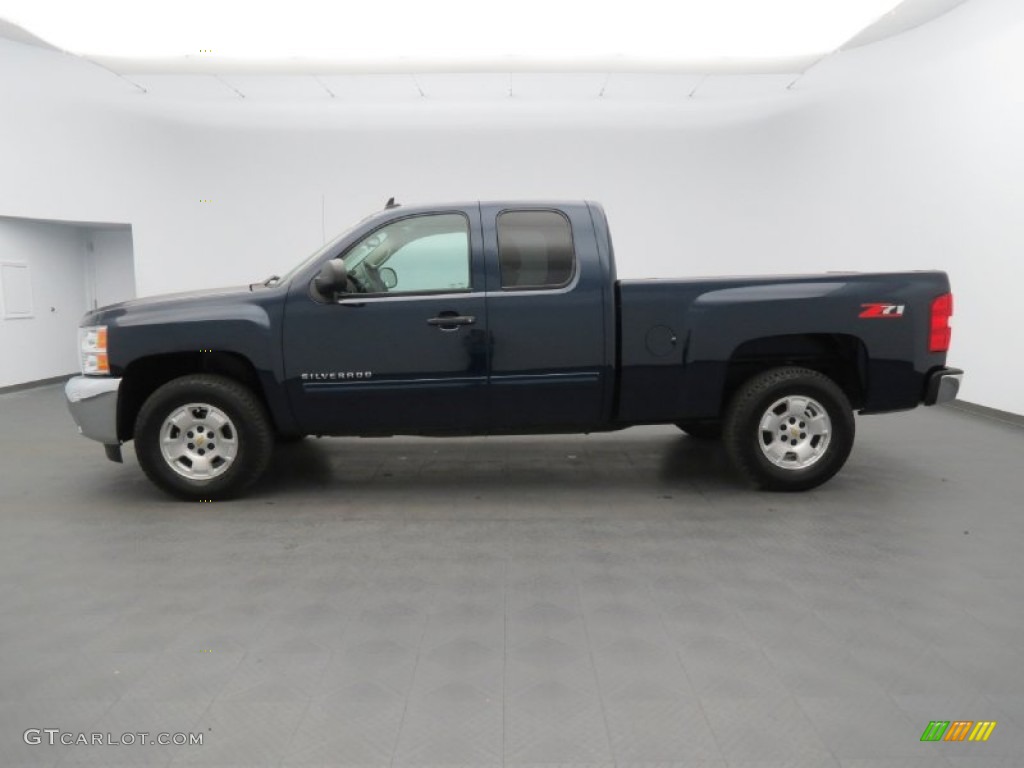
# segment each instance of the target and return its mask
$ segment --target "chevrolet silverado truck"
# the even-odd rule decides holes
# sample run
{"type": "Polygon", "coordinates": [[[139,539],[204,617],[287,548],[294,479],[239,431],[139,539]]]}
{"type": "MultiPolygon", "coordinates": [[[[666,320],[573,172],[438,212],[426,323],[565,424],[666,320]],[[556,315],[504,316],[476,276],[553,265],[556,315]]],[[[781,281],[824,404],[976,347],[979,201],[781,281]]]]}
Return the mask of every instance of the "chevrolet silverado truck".
{"type": "Polygon", "coordinates": [[[281,276],[238,288],[152,297],[99,308],[84,315],[80,330],[82,374],[69,380],[64,393],[80,433],[105,445],[107,457],[120,462],[122,444],[133,439],[139,464],[156,486],[184,499],[207,500],[238,495],[265,472],[276,444],[308,436],[471,435],[599,432],[653,424],[673,424],[696,440],[720,438],[739,474],[766,490],[796,491],[819,486],[844,466],[855,439],[854,413],[875,414],[940,403],[956,396],[963,371],[946,366],[953,303],[947,274],[939,271],[618,281],[606,214],[593,202],[467,203],[401,208],[392,202],[281,276]]]}

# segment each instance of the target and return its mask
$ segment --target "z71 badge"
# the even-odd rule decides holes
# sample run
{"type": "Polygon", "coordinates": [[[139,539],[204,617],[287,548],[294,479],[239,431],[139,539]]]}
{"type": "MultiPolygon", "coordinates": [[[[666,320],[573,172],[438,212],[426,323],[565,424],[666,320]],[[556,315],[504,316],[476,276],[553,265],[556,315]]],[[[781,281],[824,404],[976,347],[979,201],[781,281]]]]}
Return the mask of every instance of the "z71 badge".
{"type": "Polygon", "coordinates": [[[897,318],[903,316],[905,309],[905,305],[900,305],[881,303],[867,303],[861,305],[862,309],[858,317],[861,318],[897,318]]]}

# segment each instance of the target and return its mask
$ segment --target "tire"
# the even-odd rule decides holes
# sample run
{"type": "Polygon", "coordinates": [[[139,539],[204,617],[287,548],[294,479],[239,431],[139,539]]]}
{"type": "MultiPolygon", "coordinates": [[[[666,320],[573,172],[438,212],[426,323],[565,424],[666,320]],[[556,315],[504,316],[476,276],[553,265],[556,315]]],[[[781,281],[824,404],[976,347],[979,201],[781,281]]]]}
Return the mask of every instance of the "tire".
{"type": "Polygon", "coordinates": [[[854,415],[846,395],[834,381],[819,372],[799,367],[783,367],[769,370],[753,377],[740,387],[729,405],[723,428],[724,446],[733,464],[744,477],[762,489],[777,491],[803,491],[819,486],[835,475],[845,463],[853,446],[855,431],[854,415]]]}
{"type": "Polygon", "coordinates": [[[675,424],[678,428],[692,438],[699,440],[717,440],[721,438],[722,434],[722,424],[718,421],[680,421],[675,424]]]}
{"type": "Polygon", "coordinates": [[[260,477],[268,465],[274,445],[274,433],[263,405],[251,390],[234,380],[219,375],[195,374],[175,379],[160,387],[150,395],[141,408],[135,423],[134,436],[136,453],[141,467],[152,482],[168,493],[186,500],[221,500],[236,496],[260,477]]]}

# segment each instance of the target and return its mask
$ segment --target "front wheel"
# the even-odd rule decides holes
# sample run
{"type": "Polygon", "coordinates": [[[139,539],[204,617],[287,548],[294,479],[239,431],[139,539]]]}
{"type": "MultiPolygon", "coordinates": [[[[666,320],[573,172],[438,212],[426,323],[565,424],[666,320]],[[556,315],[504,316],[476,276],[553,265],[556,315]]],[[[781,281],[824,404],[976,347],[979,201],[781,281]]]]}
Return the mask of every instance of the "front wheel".
{"type": "Polygon", "coordinates": [[[786,491],[802,491],[821,485],[837,473],[845,463],[852,448],[855,432],[853,411],[845,394],[835,382],[819,372],[800,367],[784,367],[769,370],[753,377],[739,389],[728,408],[723,429],[725,448],[736,468],[756,485],[767,490],[786,491]]]}
{"type": "Polygon", "coordinates": [[[238,494],[258,478],[267,467],[274,444],[274,434],[262,403],[248,388],[238,382],[222,376],[197,374],[174,379],[153,392],[143,405],[136,420],[134,435],[136,452],[140,465],[151,481],[164,490],[178,497],[191,500],[225,499],[238,494]]]}

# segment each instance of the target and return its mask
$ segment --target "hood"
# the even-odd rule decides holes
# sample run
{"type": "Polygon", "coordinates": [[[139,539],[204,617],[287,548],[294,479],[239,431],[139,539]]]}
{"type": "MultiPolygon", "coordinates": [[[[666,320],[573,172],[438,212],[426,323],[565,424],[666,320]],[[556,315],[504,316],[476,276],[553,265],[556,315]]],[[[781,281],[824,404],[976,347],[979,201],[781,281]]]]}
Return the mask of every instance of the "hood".
{"type": "Polygon", "coordinates": [[[87,312],[83,317],[80,325],[115,324],[126,324],[125,321],[135,316],[156,314],[167,310],[186,311],[190,308],[207,308],[214,304],[234,305],[252,298],[252,285],[243,285],[224,288],[208,289],[173,293],[135,299],[104,306],[87,312]]]}

